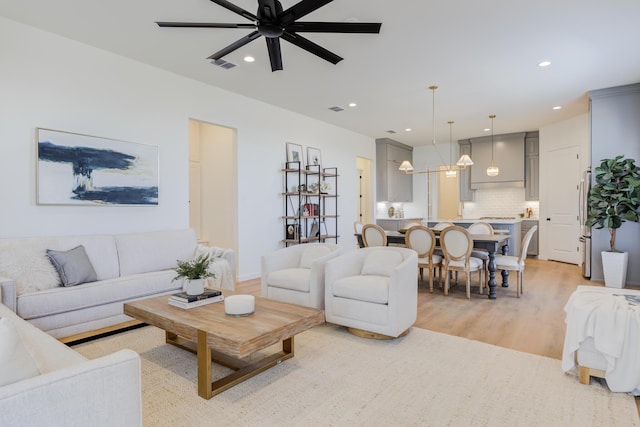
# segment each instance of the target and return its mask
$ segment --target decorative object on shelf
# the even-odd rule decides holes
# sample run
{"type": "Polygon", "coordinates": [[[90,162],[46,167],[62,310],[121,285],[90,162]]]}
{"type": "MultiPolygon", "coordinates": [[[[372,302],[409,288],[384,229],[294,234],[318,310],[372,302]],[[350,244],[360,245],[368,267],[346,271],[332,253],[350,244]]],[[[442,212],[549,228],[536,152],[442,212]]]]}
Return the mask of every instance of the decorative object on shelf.
{"type": "Polygon", "coordinates": [[[491,163],[489,167],[487,169],[487,175],[492,177],[500,175],[499,174],[499,169],[494,163],[494,120],[496,116],[497,115],[490,115],[489,117],[491,120],[491,163]]]}
{"type": "Polygon", "coordinates": [[[176,274],[172,281],[182,278],[183,280],[183,290],[189,295],[198,295],[204,293],[204,283],[206,278],[210,277],[215,278],[215,274],[209,270],[211,259],[209,254],[203,254],[189,261],[185,261],[177,260],[177,266],[174,270],[176,274]]]}
{"type": "MultiPolygon", "coordinates": [[[[287,162],[300,162],[300,166],[304,164],[303,147],[299,144],[288,142],[286,143],[287,151],[287,162]]],[[[291,169],[293,165],[289,165],[291,169]]]]}
{"type": "Polygon", "coordinates": [[[321,164],[322,163],[321,158],[321,150],[313,147],[307,147],[307,159],[308,165],[312,165],[316,166],[321,164]]]}
{"type": "Polygon", "coordinates": [[[636,166],[634,159],[624,159],[623,154],[611,159],[603,159],[600,166],[595,168],[595,184],[588,195],[588,216],[585,224],[588,228],[594,226],[598,229],[607,228],[610,234],[610,251],[601,251],[605,286],[620,288],[624,287],[626,279],[628,253],[617,250],[615,243],[617,230],[626,221],[638,222],[640,218],[638,212],[640,205],[640,167],[636,166]]]}
{"type": "Polygon", "coordinates": [[[327,194],[331,190],[331,186],[329,182],[325,181],[319,181],[312,183],[310,186],[310,190],[312,193],[327,194]]]}
{"type": "MultiPolygon", "coordinates": [[[[466,154],[462,155],[455,165],[451,164],[451,160],[447,165],[437,145],[435,134],[435,90],[438,89],[438,86],[433,85],[428,88],[432,91],[432,144],[436,151],[444,167],[442,168],[437,168],[433,170],[429,169],[424,171],[415,171],[411,163],[406,160],[401,163],[399,170],[403,171],[407,174],[413,174],[432,173],[445,172],[447,177],[453,177],[454,172],[465,168],[474,164],[470,157],[466,154]]],[[[450,130],[450,146],[451,144],[451,126],[454,122],[449,120],[450,130]]]]}
{"type": "Polygon", "coordinates": [[[232,316],[247,316],[254,313],[255,307],[255,297],[252,295],[238,294],[240,295],[233,295],[229,296],[224,299],[225,311],[226,314],[232,316]]]}
{"type": "Polygon", "coordinates": [[[158,147],[154,146],[41,128],[37,128],[37,205],[93,205],[97,206],[132,205],[158,205],[158,147]]]}

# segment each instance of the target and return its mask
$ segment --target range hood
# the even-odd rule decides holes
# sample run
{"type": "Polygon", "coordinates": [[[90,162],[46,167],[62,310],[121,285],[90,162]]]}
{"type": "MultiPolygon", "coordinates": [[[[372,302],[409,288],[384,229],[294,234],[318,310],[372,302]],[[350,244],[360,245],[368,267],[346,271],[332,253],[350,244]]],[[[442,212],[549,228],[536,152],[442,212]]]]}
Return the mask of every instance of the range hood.
{"type": "Polygon", "coordinates": [[[499,169],[499,174],[495,176],[488,176],[486,172],[487,168],[491,163],[492,149],[492,137],[471,138],[471,155],[475,164],[471,168],[471,189],[502,188],[508,187],[517,188],[524,188],[525,182],[525,132],[493,136],[493,155],[494,163],[499,169]]]}

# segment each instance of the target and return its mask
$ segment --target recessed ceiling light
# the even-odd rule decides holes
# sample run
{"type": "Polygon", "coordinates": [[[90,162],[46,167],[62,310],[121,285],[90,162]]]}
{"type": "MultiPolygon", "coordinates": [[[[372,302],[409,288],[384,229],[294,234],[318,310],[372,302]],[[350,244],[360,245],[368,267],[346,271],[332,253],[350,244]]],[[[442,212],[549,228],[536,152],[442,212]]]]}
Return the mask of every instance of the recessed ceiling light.
{"type": "Polygon", "coordinates": [[[244,59],[245,62],[251,63],[255,61],[255,58],[251,56],[245,56],[244,59]]]}
{"type": "Polygon", "coordinates": [[[412,129],[410,128],[406,128],[405,131],[408,132],[412,131],[412,129]]]}
{"type": "Polygon", "coordinates": [[[352,108],[357,106],[358,105],[354,102],[352,102],[348,104],[350,108],[351,106],[352,108]]]}
{"type": "Polygon", "coordinates": [[[492,129],[488,128],[485,128],[484,131],[486,132],[488,132],[492,129]]]}
{"type": "Polygon", "coordinates": [[[555,106],[554,105],[553,110],[559,110],[563,107],[559,106],[555,106]]]}
{"type": "Polygon", "coordinates": [[[546,67],[552,64],[551,63],[551,62],[547,60],[543,61],[539,63],[538,64],[539,67],[546,67]]]}

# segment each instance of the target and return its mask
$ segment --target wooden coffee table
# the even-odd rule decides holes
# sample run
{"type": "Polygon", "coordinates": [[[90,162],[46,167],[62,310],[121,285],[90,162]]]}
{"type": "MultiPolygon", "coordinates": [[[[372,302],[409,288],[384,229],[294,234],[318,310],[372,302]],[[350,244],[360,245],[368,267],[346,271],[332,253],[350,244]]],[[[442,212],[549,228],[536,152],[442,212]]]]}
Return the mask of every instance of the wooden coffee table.
{"type": "MultiPolygon", "coordinates": [[[[141,321],[166,331],[166,342],[195,353],[197,357],[198,369],[198,395],[207,399],[281,362],[294,356],[294,336],[314,326],[324,323],[324,312],[321,310],[255,297],[255,313],[242,317],[226,316],[223,302],[214,303],[186,310],[168,304],[168,295],[124,303],[124,313],[141,321]],[[267,356],[257,361],[248,361],[240,359],[282,341],[282,351],[267,356]],[[211,382],[212,361],[236,370],[224,378],[211,382]]],[[[230,296],[234,293],[225,291],[224,296],[230,296]]]]}

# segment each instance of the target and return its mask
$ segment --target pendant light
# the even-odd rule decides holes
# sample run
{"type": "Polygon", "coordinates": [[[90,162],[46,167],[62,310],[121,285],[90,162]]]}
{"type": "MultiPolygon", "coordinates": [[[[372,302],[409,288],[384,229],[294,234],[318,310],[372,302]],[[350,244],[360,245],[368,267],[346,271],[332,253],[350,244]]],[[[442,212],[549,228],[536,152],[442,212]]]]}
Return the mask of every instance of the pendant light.
{"type": "Polygon", "coordinates": [[[445,177],[448,178],[455,178],[457,175],[457,171],[454,169],[452,169],[452,150],[453,152],[452,145],[452,126],[454,122],[455,121],[448,121],[448,122],[450,129],[450,156],[448,168],[446,172],[445,173],[445,177]]]}
{"type": "Polygon", "coordinates": [[[497,115],[490,115],[489,117],[491,120],[491,153],[492,153],[490,166],[487,169],[487,175],[492,177],[500,175],[499,174],[499,169],[494,163],[494,130],[493,121],[496,116],[497,115]]]}

